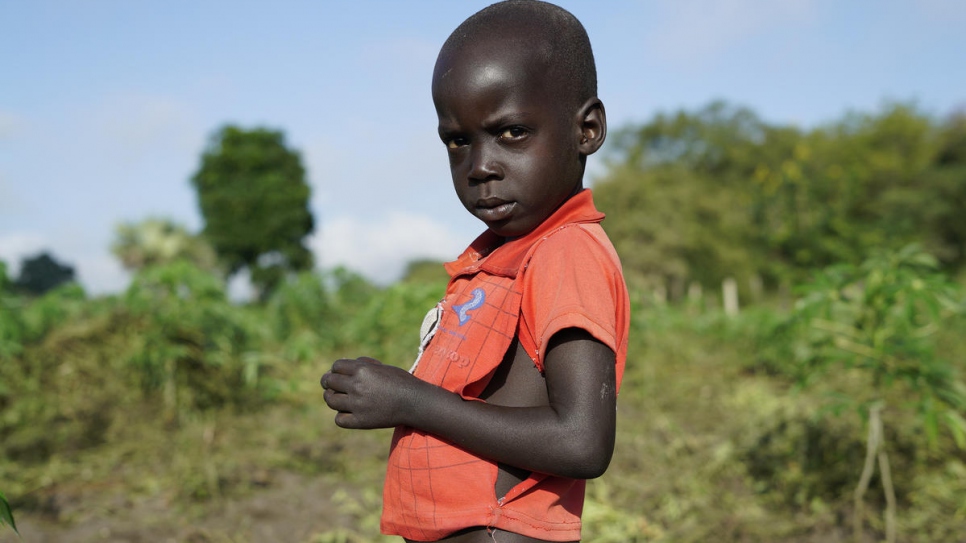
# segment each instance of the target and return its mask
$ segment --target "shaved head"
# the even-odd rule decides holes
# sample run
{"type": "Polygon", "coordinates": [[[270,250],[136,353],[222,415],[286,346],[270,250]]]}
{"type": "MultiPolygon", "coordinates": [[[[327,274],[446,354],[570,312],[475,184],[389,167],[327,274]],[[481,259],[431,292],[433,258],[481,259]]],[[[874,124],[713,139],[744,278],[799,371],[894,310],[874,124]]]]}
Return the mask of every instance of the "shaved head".
{"type": "Polygon", "coordinates": [[[568,103],[560,105],[575,108],[597,95],[596,67],[589,39],[581,23],[570,13],[559,6],[536,0],[508,0],[490,6],[474,14],[457,27],[445,42],[440,52],[434,80],[438,81],[444,74],[438,73],[443,59],[455,54],[468,45],[478,45],[482,42],[488,42],[496,46],[510,46],[522,48],[531,54],[533,63],[544,71],[549,83],[563,92],[559,94],[568,103]]]}

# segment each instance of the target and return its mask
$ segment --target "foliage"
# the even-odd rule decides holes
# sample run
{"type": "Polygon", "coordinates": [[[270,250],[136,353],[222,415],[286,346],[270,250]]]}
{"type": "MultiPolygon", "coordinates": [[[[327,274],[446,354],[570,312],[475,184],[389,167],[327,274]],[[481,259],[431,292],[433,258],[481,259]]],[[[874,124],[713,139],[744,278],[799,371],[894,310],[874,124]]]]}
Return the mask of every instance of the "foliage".
{"type": "Polygon", "coordinates": [[[303,239],[314,230],[314,220],[308,208],[310,192],[299,153],[287,147],[283,132],[260,128],[248,130],[229,125],[216,132],[201,158],[201,164],[191,180],[198,193],[200,208],[205,221],[204,236],[211,244],[229,275],[247,267],[251,272],[251,282],[260,289],[264,299],[288,272],[311,269],[312,256],[303,239]]]}
{"type": "Polygon", "coordinates": [[[443,263],[435,260],[427,259],[419,259],[408,262],[402,276],[401,281],[407,283],[434,283],[447,282],[449,277],[443,266],[443,263]]]}
{"type": "Polygon", "coordinates": [[[10,506],[2,492],[0,492],[0,526],[8,525],[19,535],[10,506]]]}
{"type": "Polygon", "coordinates": [[[135,277],[125,296],[125,306],[140,332],[134,340],[136,344],[128,359],[131,368],[136,370],[141,387],[147,392],[160,391],[169,417],[176,418],[184,405],[194,408],[220,407],[224,405],[249,403],[257,399],[256,387],[268,385],[260,380],[274,361],[258,350],[262,333],[241,309],[231,305],[226,297],[224,284],[219,278],[182,261],[146,269],[135,277]]]}
{"type": "Polygon", "coordinates": [[[902,386],[904,404],[912,404],[923,417],[925,433],[931,444],[936,442],[940,419],[947,426],[960,446],[966,448],[966,422],[961,418],[966,411],[966,385],[959,379],[954,365],[936,355],[934,338],[941,322],[964,310],[963,297],[957,286],[938,273],[935,259],[912,245],[898,251],[878,253],[858,266],[840,265],[825,270],[811,283],[803,287],[804,295],[789,323],[797,332],[796,359],[801,366],[801,379],[807,384],[834,367],[859,372],[868,379],[868,387],[862,396],[846,399],[863,410],[871,404],[887,400],[886,393],[892,386],[902,386]]]}
{"type": "Polygon", "coordinates": [[[6,291],[10,286],[10,279],[7,274],[7,265],[4,261],[0,260],[0,292],[6,291]]]}
{"type": "MultiPolygon", "coordinates": [[[[280,285],[266,305],[240,306],[225,300],[222,280],[185,262],[139,271],[127,293],[117,298],[75,300],[81,307],[67,312],[0,369],[0,384],[9,388],[0,398],[0,481],[17,497],[18,521],[54,523],[47,501],[67,502],[56,524],[83,521],[117,509],[111,489],[116,489],[121,504],[174,500],[163,522],[191,530],[203,519],[225,514],[225,503],[273,490],[272,474],[294,472],[300,492],[323,479],[332,513],[317,541],[378,541],[377,508],[389,433],[342,432],[321,405],[317,378],[334,357],[377,353],[396,365],[408,365],[417,340],[414,327],[442,293],[442,283],[410,283],[379,289],[347,271],[296,275],[280,285]],[[155,350],[174,353],[178,424],[170,426],[164,396],[164,366],[143,357],[155,350]],[[241,352],[258,352],[262,364],[254,387],[239,379],[241,352]],[[300,343],[292,338],[312,332],[316,340],[300,343]]],[[[635,308],[628,364],[619,401],[618,443],[612,465],[603,478],[590,482],[584,516],[586,541],[836,541],[837,517],[850,510],[837,496],[851,484],[849,463],[861,458],[860,422],[849,418],[831,419],[817,417],[823,392],[841,379],[823,379],[797,394],[790,394],[783,374],[749,373],[747,361],[758,349],[757,331],[783,316],[763,307],[734,318],[684,307],[635,308]]],[[[900,498],[908,505],[898,514],[910,541],[937,542],[961,540],[966,489],[954,475],[966,462],[947,433],[939,435],[934,453],[916,446],[923,433],[911,418],[894,418],[893,456],[900,498]]],[[[951,358],[966,356],[958,322],[942,321],[937,332],[951,358]]],[[[40,300],[25,301],[27,311],[40,300]]]]}
{"type": "Polygon", "coordinates": [[[0,526],[7,525],[11,527],[14,531],[18,533],[14,518],[9,504],[5,496],[0,491],[0,526]]]}
{"type": "Polygon", "coordinates": [[[344,323],[345,340],[348,345],[364,346],[365,351],[353,356],[364,355],[408,369],[414,361],[418,346],[418,330],[426,312],[435,307],[444,294],[446,284],[443,282],[418,284],[397,284],[389,287],[373,298],[351,319],[344,323]]]}
{"type": "Polygon", "coordinates": [[[7,275],[6,263],[0,260],[0,361],[18,353],[20,349],[21,326],[19,314],[20,299],[11,291],[12,285],[7,275]]]}
{"type": "Polygon", "coordinates": [[[813,380],[833,366],[840,368],[840,378],[858,378],[867,384],[849,395],[840,395],[840,402],[868,412],[867,455],[854,495],[853,526],[856,542],[862,537],[864,497],[878,460],[879,474],[886,500],[885,531],[888,542],[896,541],[896,513],[897,501],[883,414],[895,403],[912,404],[923,420],[925,433],[933,447],[938,441],[939,418],[943,420],[960,449],[966,449],[966,388],[952,365],[936,356],[933,338],[941,321],[963,311],[964,303],[956,285],[936,272],[938,265],[934,258],[912,245],[898,251],[877,253],[859,266],[842,264],[825,270],[811,284],[804,286],[805,294],[790,321],[798,340],[795,349],[803,381],[813,380]],[[887,396],[893,387],[901,387],[900,400],[887,396]]]}
{"type": "Polygon", "coordinates": [[[47,252],[43,252],[34,257],[27,257],[22,260],[20,272],[15,284],[16,287],[31,295],[40,295],[60,285],[74,280],[74,267],[60,263],[47,252]]]}
{"type": "Polygon", "coordinates": [[[793,285],[806,279],[811,270],[842,262],[858,265],[876,247],[897,249],[914,241],[936,256],[947,271],[962,270],[966,261],[966,162],[966,122],[961,114],[940,123],[907,104],[888,104],[875,114],[850,114],[837,121],[807,130],[766,123],[749,110],[716,102],[694,112],[662,113],[646,124],[628,127],[617,133],[609,155],[607,173],[594,185],[597,204],[609,216],[604,225],[624,260],[626,274],[632,281],[662,285],[679,295],[692,280],[715,289],[726,276],[744,280],[756,275],[763,277],[766,286],[793,285]]]}
{"type": "Polygon", "coordinates": [[[127,270],[139,270],[146,267],[167,264],[179,259],[184,259],[203,269],[214,270],[216,265],[216,256],[210,246],[202,239],[189,233],[185,227],[165,219],[148,219],[135,223],[123,223],[116,226],[115,239],[111,247],[112,252],[119,258],[127,270]]]}
{"type": "Polygon", "coordinates": [[[752,256],[748,252],[747,199],[740,189],[749,172],[748,156],[761,135],[763,124],[749,110],[732,108],[722,103],[715,103],[694,114],[658,115],[651,123],[638,127],[630,127],[617,134],[615,147],[611,152],[609,173],[595,185],[595,200],[599,208],[609,214],[604,226],[620,254],[629,280],[651,284],[668,282],[682,286],[686,280],[696,280],[714,286],[731,273],[751,272],[752,256]]]}
{"type": "Polygon", "coordinates": [[[914,218],[909,222],[923,225],[925,231],[931,233],[924,243],[931,253],[935,254],[948,269],[963,269],[966,265],[966,218],[962,212],[966,207],[966,135],[966,113],[961,112],[952,116],[943,124],[937,137],[938,149],[935,159],[935,166],[926,172],[918,190],[907,191],[907,195],[920,205],[907,204],[904,209],[914,218]],[[922,187],[931,187],[936,197],[930,198],[922,193],[922,187]]]}

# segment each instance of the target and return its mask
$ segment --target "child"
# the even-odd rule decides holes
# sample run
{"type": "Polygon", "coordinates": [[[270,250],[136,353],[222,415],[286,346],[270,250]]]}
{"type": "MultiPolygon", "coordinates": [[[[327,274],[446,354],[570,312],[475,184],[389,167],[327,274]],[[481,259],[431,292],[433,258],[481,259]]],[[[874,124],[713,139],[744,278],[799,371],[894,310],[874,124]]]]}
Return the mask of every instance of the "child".
{"type": "Polygon", "coordinates": [[[618,257],[599,224],[602,219],[582,181],[586,157],[599,149],[606,136],[604,104],[596,97],[596,73],[589,41],[581,24],[567,11],[544,2],[512,0],[483,9],[457,28],[442,47],[433,74],[432,93],[457,195],[466,209],[489,227],[457,260],[445,265],[452,278],[444,298],[423,323],[423,342],[411,374],[368,358],[337,361],[321,380],[326,403],[337,412],[335,423],[343,428],[394,428],[384,491],[382,531],[414,541],[578,541],[585,480],[603,474],[611,459],[615,438],[616,396],[625,360],[630,307],[618,257]]]}

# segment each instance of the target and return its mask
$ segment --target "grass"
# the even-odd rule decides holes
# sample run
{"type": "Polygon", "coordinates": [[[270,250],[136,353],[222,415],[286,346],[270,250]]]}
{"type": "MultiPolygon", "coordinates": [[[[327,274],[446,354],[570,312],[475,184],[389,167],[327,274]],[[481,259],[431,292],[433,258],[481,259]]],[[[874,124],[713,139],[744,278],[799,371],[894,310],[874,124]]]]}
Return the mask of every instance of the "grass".
{"type": "MultiPolygon", "coordinates": [[[[156,396],[127,394],[126,382],[109,363],[99,371],[96,356],[47,361],[77,393],[63,383],[33,390],[39,405],[53,400],[45,394],[56,393],[67,417],[57,427],[76,438],[58,441],[42,458],[0,457],[0,480],[25,540],[114,541],[169,539],[196,542],[281,540],[314,543],[380,541],[377,516],[390,431],[352,432],[337,429],[322,402],[317,378],[337,354],[302,357],[273,367],[278,381],[272,400],[252,410],[237,405],[185,413],[175,424],[163,417],[156,396]],[[103,411],[102,423],[94,429],[88,419],[92,405],[103,411]],[[93,431],[98,439],[81,439],[93,431]]],[[[583,540],[594,542],[844,542],[852,492],[864,450],[863,420],[855,412],[830,417],[823,387],[800,391],[774,360],[763,360],[760,336],[775,313],[765,310],[747,312],[736,319],[679,308],[648,307],[637,310],[620,402],[616,454],[606,475],[588,484],[583,540]]],[[[896,483],[899,489],[901,541],[922,542],[966,541],[966,456],[946,439],[930,450],[912,421],[894,412],[896,483]]],[[[966,348],[953,325],[938,340],[950,356],[962,359],[966,348]]],[[[880,536],[882,527],[875,515],[882,499],[870,494],[868,542],[880,536]]],[[[89,344],[68,342],[68,353],[85,353],[89,344]]],[[[9,529],[0,533],[0,543],[18,541],[9,529]]],[[[342,345],[339,355],[353,350],[342,345]]]]}

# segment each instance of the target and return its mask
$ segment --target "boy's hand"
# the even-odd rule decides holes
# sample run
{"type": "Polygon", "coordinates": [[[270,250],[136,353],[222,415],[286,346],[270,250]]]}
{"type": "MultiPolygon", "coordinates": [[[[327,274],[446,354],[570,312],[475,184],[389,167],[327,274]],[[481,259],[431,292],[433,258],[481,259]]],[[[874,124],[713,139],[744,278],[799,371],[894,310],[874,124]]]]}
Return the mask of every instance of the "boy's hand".
{"type": "Polygon", "coordinates": [[[322,376],[320,383],[325,391],[323,397],[328,406],[339,413],[334,417],[337,425],[344,428],[359,429],[388,428],[403,424],[403,417],[408,411],[416,389],[422,382],[400,368],[382,364],[378,361],[367,357],[353,359],[340,359],[335,362],[331,370],[322,376]]]}

